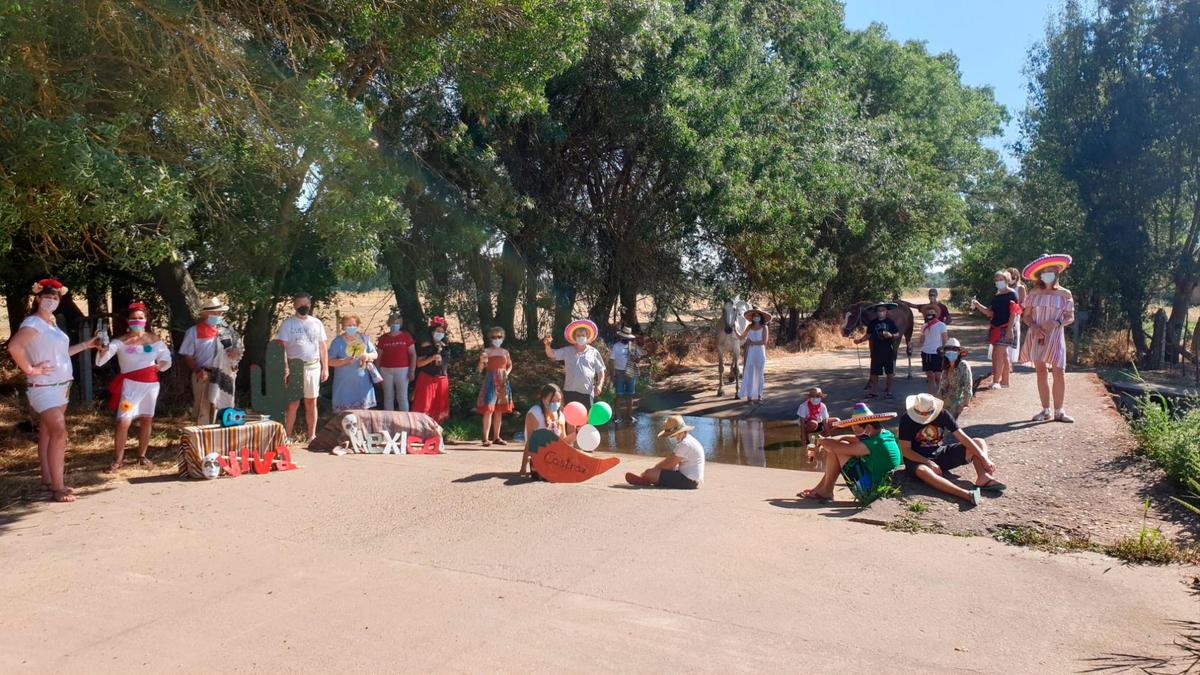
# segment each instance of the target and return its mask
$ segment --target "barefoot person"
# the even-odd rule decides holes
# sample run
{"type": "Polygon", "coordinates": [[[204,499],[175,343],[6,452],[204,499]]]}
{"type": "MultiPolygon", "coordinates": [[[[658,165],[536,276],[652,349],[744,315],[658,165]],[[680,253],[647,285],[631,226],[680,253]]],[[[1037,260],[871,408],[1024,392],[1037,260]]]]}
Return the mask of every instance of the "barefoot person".
{"type": "Polygon", "coordinates": [[[875,319],[869,323],[867,332],[860,338],[854,341],[856,345],[869,340],[870,366],[870,375],[868,383],[868,398],[877,398],[879,377],[886,374],[885,399],[893,398],[892,389],[899,336],[899,328],[888,316],[888,311],[898,307],[897,303],[879,302],[875,307],[875,319]]]}
{"type": "Polygon", "coordinates": [[[481,352],[478,366],[483,378],[477,401],[477,411],[482,415],[482,447],[489,447],[493,442],[498,445],[508,445],[501,437],[501,428],[504,415],[512,412],[514,407],[509,379],[513,368],[512,360],[509,352],[503,346],[506,333],[501,327],[492,327],[489,332],[489,343],[481,352]]]}
{"type": "Polygon", "coordinates": [[[1070,291],[1060,286],[1061,276],[1073,260],[1068,254],[1041,256],[1025,268],[1024,276],[1034,282],[1034,290],[1029,293],[1027,300],[1029,311],[1021,317],[1029,328],[1020,358],[1021,363],[1033,361],[1036,370],[1038,389],[1042,410],[1033,417],[1034,422],[1052,420],[1069,423],[1074,421],[1064,410],[1066,350],[1065,328],[1075,321],[1073,297],[1070,291]],[[1048,380],[1048,371],[1053,371],[1053,387],[1048,380]]]}
{"type": "Polygon", "coordinates": [[[216,408],[233,406],[234,377],[236,366],[242,355],[239,335],[224,321],[224,313],[230,309],[222,298],[215,296],[207,299],[201,307],[199,323],[187,329],[177,352],[191,372],[192,416],[195,425],[205,425],[213,423],[216,408]]]}
{"type": "Polygon", "coordinates": [[[882,423],[895,417],[895,413],[873,413],[865,403],[857,403],[849,419],[833,421],[833,427],[839,429],[849,428],[853,434],[817,439],[817,451],[825,453],[825,473],[816,486],[798,493],[800,498],[824,501],[832,499],[838,479],[844,473],[852,480],[868,486],[873,491],[882,485],[891,472],[901,465],[901,452],[892,433],[882,428],[882,423]]]}
{"type": "Polygon", "coordinates": [[[114,472],[122,468],[129,430],[135,417],[139,422],[139,433],[137,463],[142,466],[151,466],[147,455],[159,388],[158,373],[167,370],[172,364],[171,352],[161,339],[147,329],[147,314],[144,304],[134,302],[127,309],[127,321],[128,333],[109,342],[108,346],[98,355],[96,366],[102,366],[116,355],[121,372],[110,383],[109,407],[116,412],[116,423],[113,461],[106,472],[114,472]]]}
{"type": "MultiPolygon", "coordinates": [[[[286,318],[280,326],[275,338],[283,343],[285,354],[284,368],[285,382],[291,377],[290,364],[291,360],[299,360],[303,363],[302,372],[295,374],[302,378],[306,428],[306,442],[311,442],[316,437],[317,415],[317,401],[320,385],[329,379],[328,339],[324,323],[311,315],[312,305],[311,295],[299,292],[293,299],[294,315],[286,318]]],[[[288,438],[292,437],[300,401],[288,401],[285,413],[285,431],[288,438]]]]}
{"type": "Polygon", "coordinates": [[[990,320],[988,342],[991,347],[992,371],[992,389],[1008,388],[1011,369],[1009,361],[1008,348],[1016,343],[1015,332],[1016,316],[1020,313],[1017,294],[1010,289],[1011,281],[1007,270],[999,270],[993,275],[996,291],[987,307],[973,298],[972,306],[990,320]]]}
{"type": "Polygon", "coordinates": [[[565,367],[564,396],[565,405],[574,402],[580,402],[586,410],[590,410],[595,397],[599,396],[603,390],[606,366],[604,361],[598,350],[591,346],[598,334],[598,329],[591,320],[582,319],[571,322],[566,328],[564,334],[571,344],[557,349],[550,348],[551,339],[548,335],[543,340],[545,354],[551,360],[563,362],[565,367]]]}
{"type": "Polygon", "coordinates": [[[698,440],[689,433],[693,428],[685,424],[682,417],[678,415],[669,416],[657,437],[668,437],[675,444],[672,454],[664,458],[653,467],[640,474],[626,473],[625,479],[629,484],[639,486],[651,486],[674,489],[697,489],[704,480],[705,458],[704,449],[698,440]]]}
{"type": "Polygon", "coordinates": [[[72,488],[64,484],[66,438],[65,414],[70,386],[73,379],[73,366],[69,357],[97,345],[97,338],[73,345],[66,333],[58,327],[54,313],[67,289],[56,279],[43,279],[33,285],[32,311],[22,322],[18,331],[9,341],[8,350],[14,362],[28,380],[27,396],[32,409],[39,415],[38,434],[38,451],[42,484],[57,502],[71,502],[75,500],[72,488]]]}
{"type": "Polygon", "coordinates": [[[941,400],[929,394],[917,394],[906,398],[906,415],[901,417],[899,426],[900,446],[907,472],[939,491],[960,498],[974,506],[979,504],[981,490],[1002,493],[1006,486],[995,479],[996,465],[989,459],[987,443],[982,439],[970,437],[962,431],[953,416],[946,411],[941,400]],[[970,490],[965,489],[946,478],[947,472],[970,463],[976,472],[975,486],[970,490]],[[947,435],[953,436],[953,440],[946,440],[947,435]]]}

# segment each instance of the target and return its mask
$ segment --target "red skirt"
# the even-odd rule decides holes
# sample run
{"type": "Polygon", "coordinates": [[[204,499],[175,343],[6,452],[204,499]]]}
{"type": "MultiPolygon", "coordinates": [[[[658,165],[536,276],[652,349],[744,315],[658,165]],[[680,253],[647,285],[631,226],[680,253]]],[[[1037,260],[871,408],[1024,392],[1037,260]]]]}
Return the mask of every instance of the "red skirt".
{"type": "Polygon", "coordinates": [[[449,384],[448,377],[443,375],[433,376],[422,372],[417,375],[414,386],[414,392],[411,407],[412,411],[426,414],[440,423],[449,417],[449,384]]]}
{"type": "Polygon", "coordinates": [[[1007,338],[1008,325],[1004,326],[991,326],[989,332],[988,339],[988,343],[992,345],[1012,346],[1012,341],[1007,338]]]}

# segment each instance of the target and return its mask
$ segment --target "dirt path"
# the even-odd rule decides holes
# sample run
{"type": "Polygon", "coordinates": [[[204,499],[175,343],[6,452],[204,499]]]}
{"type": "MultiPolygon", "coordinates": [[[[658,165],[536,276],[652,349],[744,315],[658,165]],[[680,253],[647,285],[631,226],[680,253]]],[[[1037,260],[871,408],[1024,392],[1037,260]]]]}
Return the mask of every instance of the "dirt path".
{"type": "MultiPolygon", "coordinates": [[[[960,504],[913,481],[903,482],[904,499],[878,501],[862,517],[881,522],[913,517],[933,527],[962,532],[989,533],[1005,526],[1027,526],[1107,544],[1140,533],[1146,497],[1151,499],[1149,525],[1184,541],[1195,541],[1200,532],[1197,518],[1174,506],[1162,472],[1131,454],[1134,444],[1127,427],[1097,376],[1089,372],[1068,372],[1067,406],[1077,423],[1034,424],[1028,420],[1040,409],[1033,370],[1019,366],[1008,390],[981,392],[959,420],[971,435],[987,439],[1000,469],[999,476],[1010,488],[1003,498],[988,499],[978,508],[963,511],[960,504]],[[929,508],[918,515],[907,508],[918,500],[929,508]]],[[[769,357],[764,403],[756,410],[730,397],[716,398],[716,367],[679,375],[662,383],[660,390],[686,392],[686,400],[673,401],[663,412],[724,417],[750,416],[771,419],[792,419],[807,387],[818,383],[826,392],[831,413],[838,416],[864,397],[855,349],[822,353],[778,354],[769,357]]],[[[971,350],[968,358],[977,379],[989,373],[983,322],[957,317],[950,333],[971,350]]],[[[919,365],[919,347],[914,346],[914,379],[906,379],[906,360],[902,352],[892,401],[880,398],[868,402],[876,412],[893,411],[904,415],[904,396],[926,391],[919,365]]],[[[968,483],[974,476],[969,467],[958,476],[968,483]]],[[[866,350],[862,351],[862,366],[867,368],[866,350]]]]}

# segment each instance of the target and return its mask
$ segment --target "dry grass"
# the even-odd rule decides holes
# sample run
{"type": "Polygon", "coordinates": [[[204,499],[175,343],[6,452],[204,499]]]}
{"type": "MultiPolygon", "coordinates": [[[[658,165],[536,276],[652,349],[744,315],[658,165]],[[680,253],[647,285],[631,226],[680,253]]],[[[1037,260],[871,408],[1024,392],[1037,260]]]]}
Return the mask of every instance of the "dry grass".
{"type": "MultiPolygon", "coordinates": [[[[1125,367],[1135,360],[1135,351],[1128,331],[1117,330],[1092,332],[1081,345],[1080,364],[1086,367],[1125,367]]],[[[1074,345],[1068,344],[1069,349],[1074,345]]]]}

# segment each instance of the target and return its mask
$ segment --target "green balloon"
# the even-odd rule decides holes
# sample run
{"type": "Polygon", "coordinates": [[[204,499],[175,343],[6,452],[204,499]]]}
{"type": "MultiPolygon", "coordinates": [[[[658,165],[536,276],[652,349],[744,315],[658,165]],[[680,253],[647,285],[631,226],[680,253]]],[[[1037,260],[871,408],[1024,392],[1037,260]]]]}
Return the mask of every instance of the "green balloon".
{"type": "Polygon", "coordinates": [[[607,402],[598,402],[593,404],[589,412],[588,419],[588,423],[594,426],[599,426],[604,424],[611,420],[612,416],[612,408],[607,402]]]}

